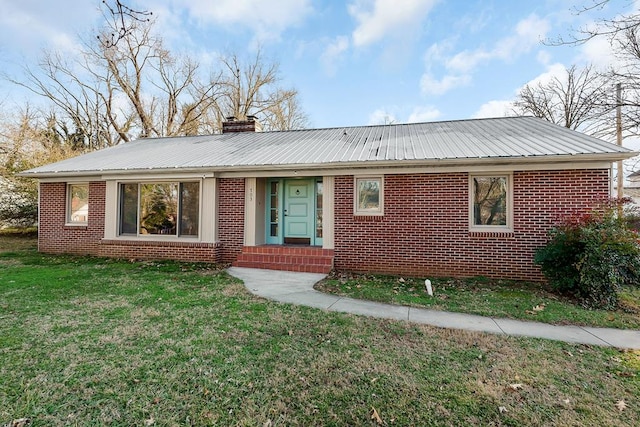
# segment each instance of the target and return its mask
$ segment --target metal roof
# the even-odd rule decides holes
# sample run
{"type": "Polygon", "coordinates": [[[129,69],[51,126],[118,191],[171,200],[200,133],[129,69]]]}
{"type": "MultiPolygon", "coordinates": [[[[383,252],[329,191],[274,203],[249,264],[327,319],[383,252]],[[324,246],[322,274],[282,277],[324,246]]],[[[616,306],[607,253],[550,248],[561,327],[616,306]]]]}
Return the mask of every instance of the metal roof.
{"type": "Polygon", "coordinates": [[[173,170],[206,171],[261,170],[291,168],[403,166],[409,164],[434,164],[459,161],[494,162],[501,160],[521,161],[550,160],[570,157],[574,160],[620,160],[638,154],[630,150],[533,117],[505,117],[501,118],[435,122],[269,132],[254,132],[219,134],[202,136],[155,138],[138,140],[26,171],[23,176],[47,177],[156,170],[161,171],[173,170]]]}

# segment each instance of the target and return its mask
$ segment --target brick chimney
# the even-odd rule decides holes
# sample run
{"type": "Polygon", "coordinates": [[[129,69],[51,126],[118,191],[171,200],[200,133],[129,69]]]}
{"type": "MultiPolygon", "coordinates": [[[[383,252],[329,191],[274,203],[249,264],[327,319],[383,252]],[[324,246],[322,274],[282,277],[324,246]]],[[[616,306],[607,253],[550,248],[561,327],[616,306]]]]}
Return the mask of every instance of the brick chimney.
{"type": "Polygon", "coordinates": [[[227,117],[226,119],[222,124],[222,133],[224,134],[228,133],[249,132],[262,132],[262,126],[255,116],[250,115],[244,120],[238,120],[236,117],[232,116],[227,117]]]}

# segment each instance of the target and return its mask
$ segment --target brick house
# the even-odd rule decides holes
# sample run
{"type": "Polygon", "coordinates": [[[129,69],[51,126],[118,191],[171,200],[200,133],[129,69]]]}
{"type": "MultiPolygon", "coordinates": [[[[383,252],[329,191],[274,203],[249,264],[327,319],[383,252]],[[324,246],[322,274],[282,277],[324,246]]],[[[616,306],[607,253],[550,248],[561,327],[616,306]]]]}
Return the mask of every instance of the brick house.
{"type": "Polygon", "coordinates": [[[72,253],[114,257],[232,263],[241,266],[327,273],[330,269],[421,276],[479,276],[532,280],[543,277],[533,262],[534,250],[545,243],[548,231],[562,214],[589,210],[598,200],[609,196],[610,163],[638,153],[532,117],[521,117],[258,133],[255,119],[225,122],[222,135],[142,139],[27,171],[22,176],[36,177],[40,183],[39,251],[50,253],[72,253]]]}

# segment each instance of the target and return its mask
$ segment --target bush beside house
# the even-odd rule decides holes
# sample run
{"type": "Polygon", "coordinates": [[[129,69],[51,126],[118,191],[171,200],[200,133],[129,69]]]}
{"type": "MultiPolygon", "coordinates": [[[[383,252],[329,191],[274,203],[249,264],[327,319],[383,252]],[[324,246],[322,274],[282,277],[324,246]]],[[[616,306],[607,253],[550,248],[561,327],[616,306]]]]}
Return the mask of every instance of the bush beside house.
{"type": "Polygon", "coordinates": [[[588,213],[566,217],[557,227],[550,230],[550,242],[536,252],[535,261],[540,267],[552,286],[559,292],[577,298],[583,306],[590,308],[615,309],[618,305],[618,293],[622,286],[637,286],[640,282],[640,246],[638,242],[638,231],[632,227],[637,221],[637,214],[625,208],[629,201],[625,199],[613,199],[588,213]]]}

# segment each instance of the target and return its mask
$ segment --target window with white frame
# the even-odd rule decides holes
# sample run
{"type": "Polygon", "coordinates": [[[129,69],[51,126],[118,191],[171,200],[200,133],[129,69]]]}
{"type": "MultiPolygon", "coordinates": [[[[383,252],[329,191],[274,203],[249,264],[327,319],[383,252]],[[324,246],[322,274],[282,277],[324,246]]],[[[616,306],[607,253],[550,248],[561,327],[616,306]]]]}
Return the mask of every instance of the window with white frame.
{"type": "Polygon", "coordinates": [[[510,230],[512,227],[511,186],[511,174],[498,174],[494,175],[470,175],[470,229],[497,230],[510,230]]]}
{"type": "Polygon", "coordinates": [[[157,235],[187,237],[197,237],[199,233],[199,214],[200,182],[146,182],[144,183],[120,183],[119,192],[120,207],[119,212],[119,235],[157,235]]]}
{"type": "Polygon", "coordinates": [[[87,184],[74,184],[67,184],[67,215],[66,222],[69,224],[87,224],[88,220],[88,207],[89,199],[88,201],[89,185],[87,184]]]}
{"type": "Polygon", "coordinates": [[[355,184],[354,207],[354,214],[359,215],[382,215],[383,213],[384,200],[383,195],[383,187],[384,181],[382,176],[378,176],[376,177],[355,177],[355,184]]]}

